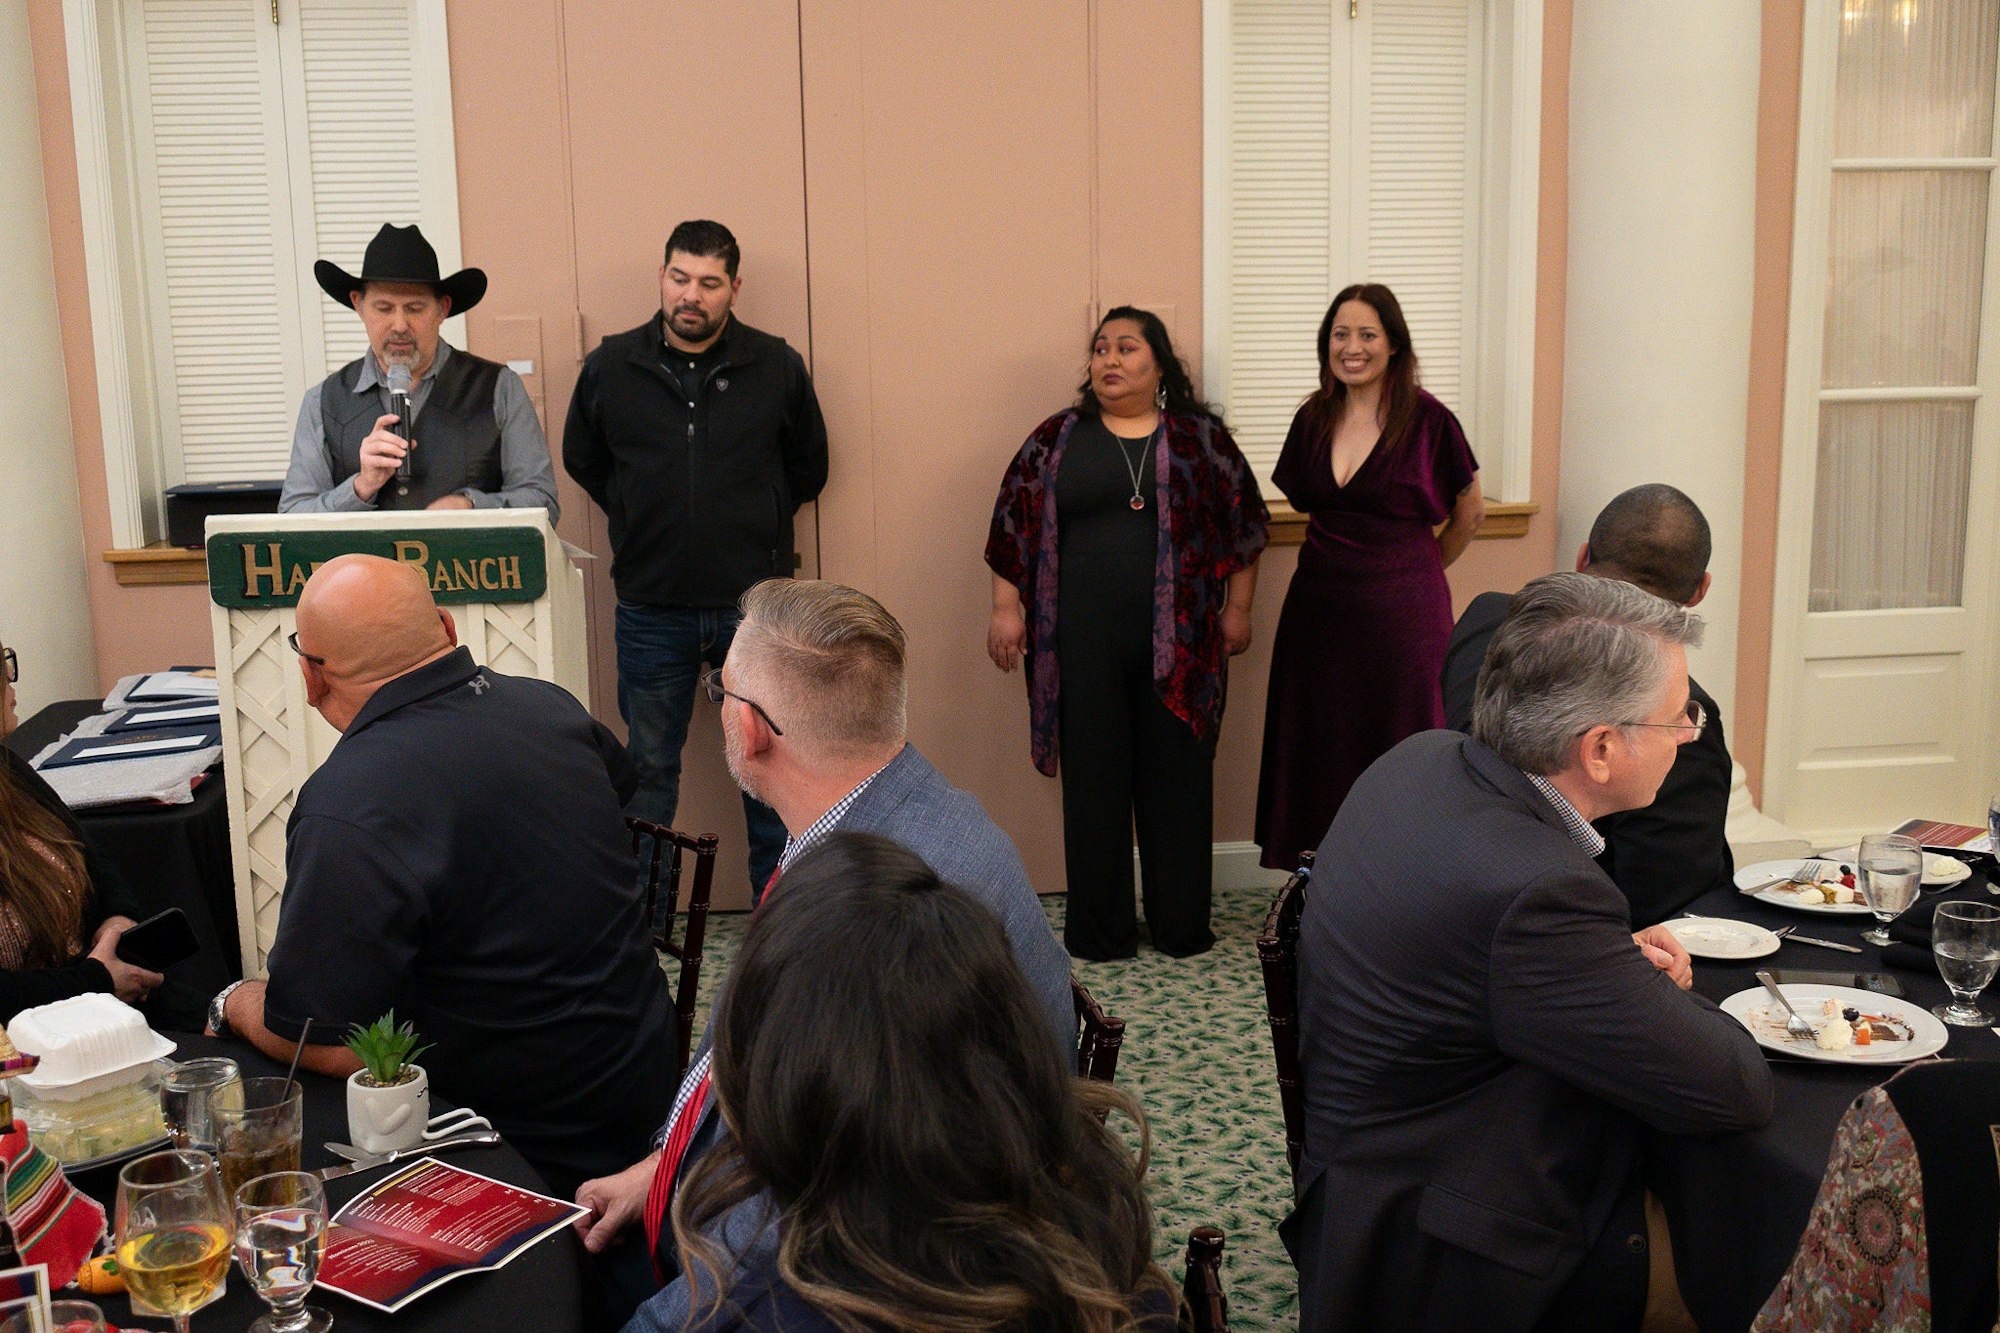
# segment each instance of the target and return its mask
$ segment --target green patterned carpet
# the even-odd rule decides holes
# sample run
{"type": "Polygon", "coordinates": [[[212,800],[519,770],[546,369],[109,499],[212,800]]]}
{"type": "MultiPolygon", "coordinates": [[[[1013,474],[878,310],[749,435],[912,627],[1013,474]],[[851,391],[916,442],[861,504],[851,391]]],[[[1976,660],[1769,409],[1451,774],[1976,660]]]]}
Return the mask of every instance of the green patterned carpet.
{"type": "MultiPolygon", "coordinates": [[[[1177,960],[1144,948],[1137,959],[1113,963],[1075,963],[1077,976],[1110,1013],[1128,1022],[1116,1081],[1142,1099],[1153,1137],[1149,1187],[1154,1204],[1160,1260],[1178,1283],[1188,1233],[1196,1225],[1218,1226],[1227,1236],[1223,1270],[1233,1329],[1256,1330],[1296,1327],[1296,1278],[1275,1231],[1291,1200],[1280,1109],[1254,940],[1270,901],[1270,889],[1218,890],[1214,910],[1215,949],[1197,959],[1177,960]]],[[[715,983],[730,966],[748,920],[746,913],[712,915],[703,968],[700,1027],[715,983]]],[[[1066,899],[1052,894],[1041,899],[1059,935],[1066,899]]]]}

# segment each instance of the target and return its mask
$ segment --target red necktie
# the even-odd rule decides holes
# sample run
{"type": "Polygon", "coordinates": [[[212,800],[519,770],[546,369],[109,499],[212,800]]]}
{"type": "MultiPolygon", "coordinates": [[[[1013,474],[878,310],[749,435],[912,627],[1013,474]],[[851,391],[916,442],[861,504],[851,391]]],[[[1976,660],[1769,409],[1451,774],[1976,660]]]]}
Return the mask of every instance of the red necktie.
{"type": "Polygon", "coordinates": [[[664,1285],[666,1278],[660,1255],[660,1242],[678,1171],[706,1103],[710,1088],[710,1074],[705,1066],[697,1083],[669,1129],[647,1197],[645,1216],[645,1226],[649,1252],[657,1279],[664,1285]]]}

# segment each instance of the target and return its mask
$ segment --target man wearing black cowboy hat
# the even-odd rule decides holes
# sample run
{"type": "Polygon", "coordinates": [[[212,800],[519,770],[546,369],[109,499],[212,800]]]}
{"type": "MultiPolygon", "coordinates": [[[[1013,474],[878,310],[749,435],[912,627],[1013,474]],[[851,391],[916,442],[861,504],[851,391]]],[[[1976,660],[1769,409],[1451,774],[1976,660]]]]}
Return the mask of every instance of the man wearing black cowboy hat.
{"type": "Polygon", "coordinates": [[[364,512],[377,509],[539,507],[558,518],[554,473],[544,433],[520,378],[512,369],[452,348],[438,337],[443,319],[476,306],[488,287],[485,272],[471,267],[441,278],[435,251],[418,228],[384,225],[367,247],[359,277],[323,259],[314,264],[315,278],[331,298],[358,311],[367,334],[370,351],[306,391],[279,507],[281,512],[364,512]],[[391,378],[400,367],[408,372],[410,419],[402,436],[390,398],[391,378]],[[410,476],[397,476],[407,453],[410,476]]]}

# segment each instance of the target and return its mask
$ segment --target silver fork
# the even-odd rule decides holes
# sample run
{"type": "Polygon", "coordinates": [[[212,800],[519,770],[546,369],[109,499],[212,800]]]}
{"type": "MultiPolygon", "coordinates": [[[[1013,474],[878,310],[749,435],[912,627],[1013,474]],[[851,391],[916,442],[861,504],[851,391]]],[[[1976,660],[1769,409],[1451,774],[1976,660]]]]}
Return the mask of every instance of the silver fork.
{"type": "Polygon", "coordinates": [[[1817,882],[1831,863],[1815,859],[1806,860],[1791,876],[1782,876],[1738,890],[1745,895],[1755,895],[1780,886],[1802,886],[1817,882]]]}
{"type": "Polygon", "coordinates": [[[1768,992],[1782,1005],[1787,1015],[1786,1028],[1788,1035],[1796,1039],[1817,1043],[1817,1030],[1799,1015],[1781,991],[1769,971],[1758,971],[1755,975],[1768,992]]]}

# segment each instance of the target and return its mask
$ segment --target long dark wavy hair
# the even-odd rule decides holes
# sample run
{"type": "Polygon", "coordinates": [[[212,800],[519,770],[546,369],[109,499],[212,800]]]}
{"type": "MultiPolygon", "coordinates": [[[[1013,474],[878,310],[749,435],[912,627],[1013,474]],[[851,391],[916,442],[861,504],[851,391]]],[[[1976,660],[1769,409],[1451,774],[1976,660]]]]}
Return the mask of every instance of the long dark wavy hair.
{"type": "Polygon", "coordinates": [[[1330,349],[1330,340],[1338,309],[1348,301],[1360,301],[1374,309],[1394,350],[1384,376],[1384,417],[1380,448],[1393,451],[1405,438],[1414,418],[1420,381],[1418,359],[1411,342],[1408,326],[1398,300],[1388,287],[1370,282],[1350,285],[1335,295],[1319,327],[1316,343],[1321,387],[1305,401],[1320,415],[1329,434],[1337,427],[1348,390],[1335,374],[1330,349]]]}
{"type": "MultiPolygon", "coordinates": [[[[1091,341],[1092,348],[1108,322],[1127,319],[1138,324],[1161,374],[1161,384],[1166,390],[1165,412],[1183,415],[1215,415],[1211,406],[1196,394],[1187,366],[1176,353],[1164,322],[1155,313],[1122,304],[1107,311],[1094,331],[1091,341]]],[[[1087,363],[1076,407],[1093,415],[1101,415],[1102,408],[1093,390],[1087,363]]]]}
{"type": "Polygon", "coordinates": [[[0,763],[0,894],[16,913],[27,941],[23,961],[26,968],[39,969],[64,965],[73,957],[90,889],[81,845],[58,816],[40,804],[0,763]]]}
{"type": "Polygon", "coordinates": [[[1142,1189],[1144,1126],[1132,1098],[1103,1084],[1085,1085],[1065,1066],[996,916],[965,892],[943,884],[913,852],[882,836],[836,833],[794,862],[753,920],[719,1003],[714,1025],[713,1089],[729,1134],[694,1166],[671,1215],[684,1266],[711,1316],[726,1300],[735,1258],[702,1231],[730,1208],[768,1189],[777,1209],[779,1274],[801,1297],[844,1330],[1134,1329],[1134,1296],[1154,1288],[1171,1304],[1171,1286],[1151,1257],[1152,1217],[1142,1189]],[[1140,1123],[1142,1149],[1136,1162],[1099,1116],[1114,1106],[1140,1123]]]}

